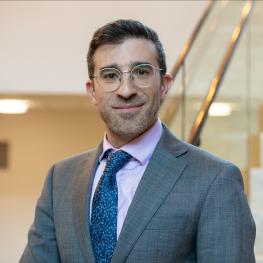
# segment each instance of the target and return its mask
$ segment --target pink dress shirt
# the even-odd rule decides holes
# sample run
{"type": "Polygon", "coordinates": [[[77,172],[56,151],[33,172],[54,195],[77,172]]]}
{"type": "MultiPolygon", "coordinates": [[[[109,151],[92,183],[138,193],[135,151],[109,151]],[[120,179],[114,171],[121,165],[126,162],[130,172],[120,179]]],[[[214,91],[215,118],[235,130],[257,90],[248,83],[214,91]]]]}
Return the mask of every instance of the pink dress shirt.
{"type": "MultiPolygon", "coordinates": [[[[120,149],[125,151],[133,157],[126,166],[125,166],[116,174],[116,178],[118,187],[118,207],[117,230],[117,236],[118,238],[129,207],[132,201],[140,181],[152,155],[157,144],[161,136],[162,132],[162,126],[159,118],[154,125],[147,131],[143,134],[119,149],[114,148],[108,141],[105,133],[103,143],[103,151],[99,159],[99,163],[94,179],[92,188],[90,208],[92,207],[92,202],[95,190],[102,175],[105,168],[106,163],[106,159],[103,159],[104,154],[108,149],[112,149],[115,151],[120,149]]],[[[90,216],[91,214],[91,208],[90,210],[90,216]]]]}

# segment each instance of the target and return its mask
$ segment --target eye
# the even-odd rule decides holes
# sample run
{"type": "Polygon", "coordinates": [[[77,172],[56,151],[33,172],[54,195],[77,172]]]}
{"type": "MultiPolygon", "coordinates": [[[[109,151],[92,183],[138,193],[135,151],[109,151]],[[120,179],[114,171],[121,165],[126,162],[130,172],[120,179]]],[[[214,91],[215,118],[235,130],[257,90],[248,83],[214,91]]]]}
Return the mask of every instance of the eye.
{"type": "Polygon", "coordinates": [[[113,69],[103,69],[102,71],[101,69],[100,76],[99,74],[100,79],[106,82],[112,82],[118,80],[119,80],[120,76],[119,72],[117,70],[113,69]]]}
{"type": "Polygon", "coordinates": [[[136,67],[132,70],[133,76],[134,76],[138,78],[145,78],[150,76],[153,72],[153,70],[151,66],[149,65],[140,65],[136,67]]]}

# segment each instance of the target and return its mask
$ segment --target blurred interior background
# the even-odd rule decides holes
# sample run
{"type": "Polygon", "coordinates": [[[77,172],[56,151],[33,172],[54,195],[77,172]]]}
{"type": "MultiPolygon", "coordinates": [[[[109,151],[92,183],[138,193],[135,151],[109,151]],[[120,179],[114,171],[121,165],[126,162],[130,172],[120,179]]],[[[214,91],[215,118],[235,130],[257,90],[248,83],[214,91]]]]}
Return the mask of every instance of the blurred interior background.
{"type": "Polygon", "coordinates": [[[263,92],[262,88],[263,78],[263,2],[258,1],[59,1],[0,1],[0,8],[0,202],[0,262],[7,263],[17,262],[26,244],[28,230],[33,220],[35,204],[42,188],[44,179],[50,166],[55,162],[68,156],[96,146],[102,138],[104,131],[103,123],[89,101],[85,93],[85,83],[88,77],[87,73],[86,56],[88,45],[94,31],[103,24],[119,18],[130,18],[139,20],[157,31],[166,51],[168,68],[174,78],[174,85],[160,112],[160,117],[174,132],[178,137],[195,144],[237,164],[242,172],[250,204],[257,226],[257,237],[255,249],[258,263],[263,262],[263,168],[263,134],[263,92]],[[213,90],[217,96],[212,100],[213,90]]]}

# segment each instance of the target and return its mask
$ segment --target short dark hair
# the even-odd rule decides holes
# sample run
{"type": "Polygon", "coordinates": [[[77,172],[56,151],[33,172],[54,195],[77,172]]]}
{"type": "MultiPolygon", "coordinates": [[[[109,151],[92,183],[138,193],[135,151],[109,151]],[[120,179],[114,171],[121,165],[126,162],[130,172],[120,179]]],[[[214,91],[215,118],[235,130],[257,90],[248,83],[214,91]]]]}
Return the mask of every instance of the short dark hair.
{"type": "Polygon", "coordinates": [[[109,23],[99,28],[94,34],[89,46],[89,50],[88,52],[87,59],[89,75],[90,79],[92,79],[94,72],[94,54],[98,47],[104,44],[120,44],[125,40],[129,38],[141,38],[152,41],[156,48],[157,52],[157,61],[161,70],[162,68],[161,74],[165,74],[167,69],[165,55],[163,47],[160,41],[156,32],[150,28],[144,25],[140,22],[135,20],[128,19],[128,20],[121,19],[109,23]]]}

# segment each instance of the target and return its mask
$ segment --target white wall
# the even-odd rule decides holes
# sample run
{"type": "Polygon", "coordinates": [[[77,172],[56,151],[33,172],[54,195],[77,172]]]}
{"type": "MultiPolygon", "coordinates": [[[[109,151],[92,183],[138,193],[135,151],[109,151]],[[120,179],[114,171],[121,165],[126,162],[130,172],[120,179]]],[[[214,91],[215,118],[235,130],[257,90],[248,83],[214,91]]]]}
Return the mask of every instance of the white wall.
{"type": "Polygon", "coordinates": [[[107,22],[120,18],[131,18],[140,20],[154,29],[158,32],[166,50],[169,70],[174,64],[178,55],[209,1],[0,1],[0,34],[1,38],[0,45],[0,93],[81,93],[85,92],[84,84],[87,77],[86,60],[87,47],[93,33],[97,28],[107,22]]]}

